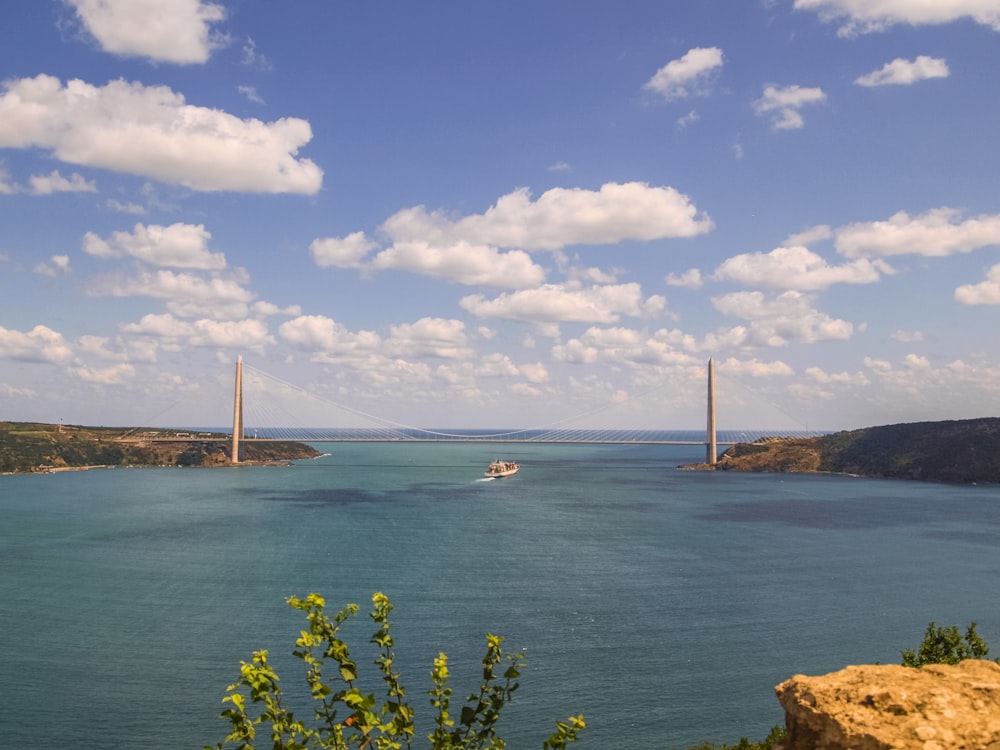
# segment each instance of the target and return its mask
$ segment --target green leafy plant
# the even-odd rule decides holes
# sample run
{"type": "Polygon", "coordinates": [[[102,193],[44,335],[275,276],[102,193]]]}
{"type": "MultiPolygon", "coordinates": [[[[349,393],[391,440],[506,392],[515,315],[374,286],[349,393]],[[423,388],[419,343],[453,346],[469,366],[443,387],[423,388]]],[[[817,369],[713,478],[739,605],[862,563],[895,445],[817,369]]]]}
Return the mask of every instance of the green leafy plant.
{"type": "Polygon", "coordinates": [[[739,742],[732,745],[727,744],[719,745],[708,742],[688,749],[691,750],[772,750],[779,741],[783,740],[788,736],[785,727],[779,726],[775,726],[764,740],[757,742],[753,742],[745,738],[741,738],[739,742]]]}
{"type": "Polygon", "coordinates": [[[971,623],[963,637],[956,626],[937,627],[935,621],[930,621],[924,639],[917,650],[905,650],[901,652],[903,666],[919,668],[926,664],[942,663],[947,664],[956,664],[965,659],[986,659],[990,649],[976,631],[976,622],[971,623]]]}
{"type": "MultiPolygon", "coordinates": [[[[220,714],[232,727],[226,738],[215,746],[218,750],[233,745],[239,750],[253,750],[259,733],[269,729],[268,744],[276,750],[397,750],[411,747],[415,732],[414,710],[406,699],[406,692],[394,667],[394,640],[390,632],[389,614],[394,607],[384,593],[373,594],[371,618],[378,628],[369,641],[378,649],[374,661],[384,687],[384,699],[379,702],[374,693],[364,694],[359,686],[359,670],[346,643],[338,636],[341,625],[359,612],[358,604],[348,604],[331,619],[325,612],[325,599],[315,592],[303,598],[289,597],[287,604],[305,613],[309,630],[302,630],[292,653],[306,665],[305,679],[313,700],[313,722],[299,720],[288,706],[267,651],[253,651],[251,662],[241,662],[240,679],[228,687],[223,702],[231,705],[220,714]]],[[[501,712],[517,689],[524,655],[503,653],[503,638],[488,633],[480,687],[461,707],[456,718],[452,716],[450,678],[446,654],[442,653],[434,660],[431,676],[430,704],[436,711],[432,731],[427,737],[433,750],[503,750],[507,745],[496,731],[501,712]]],[[[556,723],[556,730],[543,744],[543,750],[563,750],[586,727],[582,714],[556,723]]]]}

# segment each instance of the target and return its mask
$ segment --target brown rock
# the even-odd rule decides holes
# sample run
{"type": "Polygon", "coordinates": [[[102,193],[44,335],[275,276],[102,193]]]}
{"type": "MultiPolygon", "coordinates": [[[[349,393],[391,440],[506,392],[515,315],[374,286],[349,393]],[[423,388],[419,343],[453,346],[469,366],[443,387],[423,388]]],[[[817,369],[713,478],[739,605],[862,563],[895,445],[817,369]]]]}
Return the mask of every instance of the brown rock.
{"type": "Polygon", "coordinates": [[[928,665],[919,669],[894,665],[850,666],[838,672],[816,677],[797,675],[777,686],[776,695],[786,713],[787,738],[783,750],[1000,750],[1000,664],[982,660],[966,660],[957,665],[928,665]]]}

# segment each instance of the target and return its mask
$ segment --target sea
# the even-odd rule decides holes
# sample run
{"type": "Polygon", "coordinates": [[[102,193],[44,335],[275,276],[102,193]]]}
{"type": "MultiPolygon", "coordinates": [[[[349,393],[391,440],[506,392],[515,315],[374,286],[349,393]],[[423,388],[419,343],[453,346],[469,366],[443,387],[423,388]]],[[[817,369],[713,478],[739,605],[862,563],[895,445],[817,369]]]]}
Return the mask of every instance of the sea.
{"type": "Polygon", "coordinates": [[[253,651],[266,648],[282,679],[285,698],[300,718],[312,714],[300,661],[290,655],[305,619],[286,604],[287,596],[321,592],[331,615],[350,602],[362,610],[342,628],[367,687],[377,688],[369,613],[373,592],[391,598],[396,664],[419,722],[414,747],[426,747],[431,715],[426,692],[434,656],[447,653],[456,705],[478,688],[487,632],[505,637],[504,649],[525,656],[520,685],[499,724],[510,749],[539,748],[560,719],[583,713],[587,726],[575,748],[684,749],[700,743],[761,739],[784,719],[773,688],[795,674],[823,674],[857,663],[899,663],[901,650],[918,646],[930,621],[964,628],[971,622],[1000,653],[1000,488],[821,475],[742,474],[678,469],[705,457],[700,445],[391,442],[315,443],[324,456],[279,467],[109,469],[0,477],[0,746],[13,749],[192,750],[221,741],[227,732],[221,699],[253,651]],[[512,478],[487,480],[482,472],[495,459],[518,461],[523,468],[512,478]]]}

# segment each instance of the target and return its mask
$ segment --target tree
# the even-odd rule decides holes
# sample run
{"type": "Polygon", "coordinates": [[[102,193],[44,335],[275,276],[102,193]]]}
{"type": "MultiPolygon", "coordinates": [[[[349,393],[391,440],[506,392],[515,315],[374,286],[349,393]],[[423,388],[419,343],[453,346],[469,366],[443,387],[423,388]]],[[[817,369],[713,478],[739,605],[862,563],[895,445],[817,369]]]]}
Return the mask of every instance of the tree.
{"type": "Polygon", "coordinates": [[[937,627],[935,621],[930,621],[923,641],[917,651],[905,650],[901,652],[903,666],[914,667],[937,663],[956,664],[965,659],[986,659],[990,649],[976,631],[976,621],[971,623],[963,637],[956,626],[937,627]]]}
{"type": "MultiPolygon", "coordinates": [[[[369,641],[377,647],[376,665],[385,689],[385,698],[379,703],[374,693],[365,695],[357,686],[359,669],[337,632],[343,623],[359,612],[358,604],[348,604],[331,619],[325,612],[325,600],[314,592],[303,599],[289,596],[287,604],[305,613],[310,629],[301,631],[293,654],[306,664],[306,679],[313,701],[314,722],[298,720],[285,702],[278,676],[268,660],[267,650],[253,652],[251,663],[241,662],[240,679],[228,688],[222,702],[232,704],[220,714],[231,723],[231,732],[215,747],[219,750],[233,743],[239,750],[253,750],[259,727],[270,726],[269,744],[276,750],[396,750],[412,747],[415,711],[407,701],[399,673],[393,670],[394,644],[388,617],[393,605],[382,592],[372,595],[373,609],[370,616],[378,628],[369,641]],[[327,666],[332,667],[333,677],[323,675],[327,666]]],[[[496,732],[501,711],[516,692],[524,655],[503,653],[501,637],[487,633],[487,651],[482,661],[483,678],[479,688],[461,708],[457,719],[452,717],[447,656],[440,652],[431,669],[430,705],[436,710],[433,730],[427,737],[433,750],[503,750],[507,745],[496,732]],[[506,664],[501,676],[496,673],[506,664]]],[[[543,750],[563,750],[586,727],[582,714],[557,723],[556,731],[543,743],[543,750]]]]}

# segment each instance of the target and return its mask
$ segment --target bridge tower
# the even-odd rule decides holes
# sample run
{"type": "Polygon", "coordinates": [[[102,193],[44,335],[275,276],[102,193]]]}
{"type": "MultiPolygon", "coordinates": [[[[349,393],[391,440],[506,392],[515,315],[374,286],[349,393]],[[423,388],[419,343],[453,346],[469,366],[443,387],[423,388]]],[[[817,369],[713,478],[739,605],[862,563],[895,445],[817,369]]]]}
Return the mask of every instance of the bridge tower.
{"type": "Polygon", "coordinates": [[[716,423],[715,404],[714,369],[713,360],[710,358],[708,362],[707,381],[707,422],[706,445],[706,463],[714,466],[717,462],[716,423]]]}
{"type": "Polygon", "coordinates": [[[234,397],[234,409],[232,439],[231,462],[234,466],[240,463],[239,454],[240,442],[243,437],[243,408],[242,385],[242,356],[239,356],[236,365],[234,397]]]}

